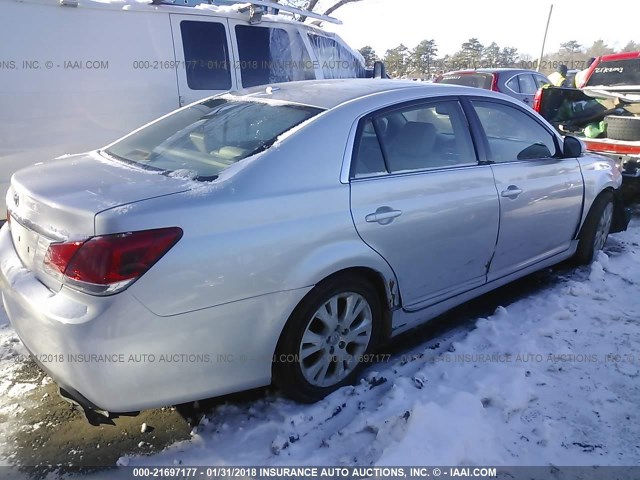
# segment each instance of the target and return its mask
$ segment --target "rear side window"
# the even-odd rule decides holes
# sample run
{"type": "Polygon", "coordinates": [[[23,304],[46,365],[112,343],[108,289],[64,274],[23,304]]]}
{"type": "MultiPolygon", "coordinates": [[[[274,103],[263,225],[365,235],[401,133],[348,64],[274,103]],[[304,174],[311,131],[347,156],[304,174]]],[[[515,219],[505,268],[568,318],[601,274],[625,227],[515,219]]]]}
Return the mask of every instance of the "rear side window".
{"type": "Polygon", "coordinates": [[[283,29],[277,28],[239,25],[235,27],[239,53],[239,66],[243,87],[249,87],[273,83],[315,79],[315,70],[306,48],[298,32],[290,33],[283,29]]]}
{"type": "Polygon", "coordinates": [[[463,111],[457,101],[444,101],[428,105],[413,106],[376,116],[366,121],[359,131],[359,137],[356,142],[354,177],[358,178],[385,173],[397,173],[438,168],[444,168],[478,163],[463,111]]]}
{"type": "Polygon", "coordinates": [[[231,79],[228,48],[225,28],[223,24],[215,22],[193,21],[182,21],[180,24],[184,53],[186,74],[188,87],[193,90],[230,90],[232,85],[231,79]]]}
{"type": "Polygon", "coordinates": [[[473,105],[477,113],[487,138],[489,146],[489,160],[498,163],[502,163],[514,161],[553,158],[557,153],[556,143],[552,134],[533,118],[516,108],[503,104],[485,101],[472,101],[473,105]]]}
{"type": "Polygon", "coordinates": [[[360,128],[358,140],[356,146],[354,159],[355,163],[354,177],[358,178],[383,174],[388,173],[386,167],[384,158],[380,144],[372,120],[368,119],[360,128]]]}
{"type": "Polygon", "coordinates": [[[533,77],[529,74],[522,74],[518,76],[520,88],[520,92],[526,94],[535,94],[538,88],[535,82],[533,77]]]}
{"type": "Polygon", "coordinates": [[[518,76],[514,76],[506,82],[506,86],[513,91],[517,93],[520,93],[520,86],[518,80],[518,76]]]}
{"type": "Polygon", "coordinates": [[[640,58],[621,60],[603,62],[598,65],[591,76],[587,81],[586,86],[613,86],[640,85],[640,58]]]}
{"type": "Polygon", "coordinates": [[[493,75],[489,73],[472,73],[466,74],[445,74],[439,81],[439,83],[452,84],[457,85],[474,87],[489,90],[491,89],[493,79],[493,75]]]}
{"type": "Polygon", "coordinates": [[[366,75],[366,71],[361,60],[358,58],[346,48],[334,39],[310,33],[309,32],[308,36],[315,54],[320,65],[325,79],[350,78],[364,78],[366,75]]]}

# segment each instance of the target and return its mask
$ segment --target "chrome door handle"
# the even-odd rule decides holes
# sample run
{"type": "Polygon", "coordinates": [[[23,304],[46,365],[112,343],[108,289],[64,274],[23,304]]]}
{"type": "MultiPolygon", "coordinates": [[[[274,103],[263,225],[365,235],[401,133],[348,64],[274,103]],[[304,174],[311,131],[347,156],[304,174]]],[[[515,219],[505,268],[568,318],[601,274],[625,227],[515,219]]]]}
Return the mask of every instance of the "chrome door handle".
{"type": "Polygon", "coordinates": [[[512,185],[508,187],[508,189],[501,192],[501,196],[503,197],[515,199],[516,198],[523,193],[523,192],[524,191],[516,186],[512,185]]]}
{"type": "Polygon", "coordinates": [[[390,209],[389,207],[382,207],[377,209],[375,213],[370,214],[365,217],[365,221],[368,223],[378,223],[382,225],[390,224],[393,220],[401,215],[402,211],[390,209]]]}

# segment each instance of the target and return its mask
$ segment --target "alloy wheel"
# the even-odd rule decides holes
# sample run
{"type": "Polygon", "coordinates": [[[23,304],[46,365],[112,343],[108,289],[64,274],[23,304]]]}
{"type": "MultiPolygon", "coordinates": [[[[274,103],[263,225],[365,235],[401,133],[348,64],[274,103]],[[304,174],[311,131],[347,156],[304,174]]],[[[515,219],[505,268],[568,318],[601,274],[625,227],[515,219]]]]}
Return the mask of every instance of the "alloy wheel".
{"type": "Polygon", "coordinates": [[[363,296],[352,292],[347,292],[334,295],[319,307],[312,316],[303,334],[299,350],[299,361],[302,373],[307,382],[316,387],[329,387],[335,385],[343,380],[358,366],[370,343],[373,329],[373,317],[371,307],[363,296]]]}

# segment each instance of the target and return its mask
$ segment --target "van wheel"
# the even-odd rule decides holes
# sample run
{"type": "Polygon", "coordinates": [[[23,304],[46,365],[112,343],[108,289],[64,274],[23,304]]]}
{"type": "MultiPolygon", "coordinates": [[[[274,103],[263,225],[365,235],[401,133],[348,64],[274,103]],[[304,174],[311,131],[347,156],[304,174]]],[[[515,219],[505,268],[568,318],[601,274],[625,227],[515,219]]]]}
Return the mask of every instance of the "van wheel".
{"type": "Polygon", "coordinates": [[[614,203],[613,194],[609,191],[605,191],[600,194],[594,202],[588,214],[580,233],[578,247],[574,258],[578,264],[590,264],[598,251],[602,250],[607,240],[612,223],[614,210],[614,203]]]}
{"type": "Polygon", "coordinates": [[[365,364],[369,363],[371,355],[378,343],[381,327],[381,307],[375,287],[358,275],[348,274],[333,277],[315,287],[295,309],[286,325],[277,347],[273,370],[274,380],[287,396],[302,402],[309,403],[319,400],[341,387],[353,382],[365,364]]]}

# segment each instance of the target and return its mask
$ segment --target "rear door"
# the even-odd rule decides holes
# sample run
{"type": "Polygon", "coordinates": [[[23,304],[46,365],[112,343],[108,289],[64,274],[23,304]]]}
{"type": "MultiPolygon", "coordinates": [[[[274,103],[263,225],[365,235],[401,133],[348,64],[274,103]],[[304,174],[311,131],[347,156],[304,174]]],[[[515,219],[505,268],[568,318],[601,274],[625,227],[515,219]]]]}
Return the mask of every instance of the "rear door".
{"type": "Polygon", "coordinates": [[[534,76],[528,73],[518,75],[518,80],[520,88],[520,92],[522,96],[521,99],[525,104],[531,107],[533,106],[533,101],[536,93],[538,89],[538,86],[534,77],[534,76]]]}
{"type": "Polygon", "coordinates": [[[510,96],[518,99],[527,105],[532,106],[534,97],[537,90],[537,86],[531,74],[527,73],[520,73],[509,78],[505,83],[508,90],[505,92],[510,96]]]}
{"type": "Polygon", "coordinates": [[[489,281],[512,273],[568,249],[577,229],[582,211],[583,181],[577,158],[560,158],[557,138],[549,129],[535,118],[533,114],[513,105],[493,99],[479,99],[471,101],[486,137],[487,158],[491,163],[500,200],[500,230],[495,254],[489,272],[489,281]]]}
{"type": "Polygon", "coordinates": [[[408,105],[376,114],[362,119],[359,126],[352,160],[351,179],[351,206],[354,223],[362,239],[386,259],[397,275],[404,309],[417,310],[485,283],[488,265],[493,254],[498,231],[499,205],[491,168],[487,165],[479,165],[464,113],[457,99],[449,99],[408,105]]]}
{"type": "Polygon", "coordinates": [[[175,54],[175,61],[180,107],[206,97],[236,89],[237,83],[233,67],[234,63],[227,19],[223,17],[218,17],[206,15],[188,15],[170,14],[172,28],[175,54]]]}

